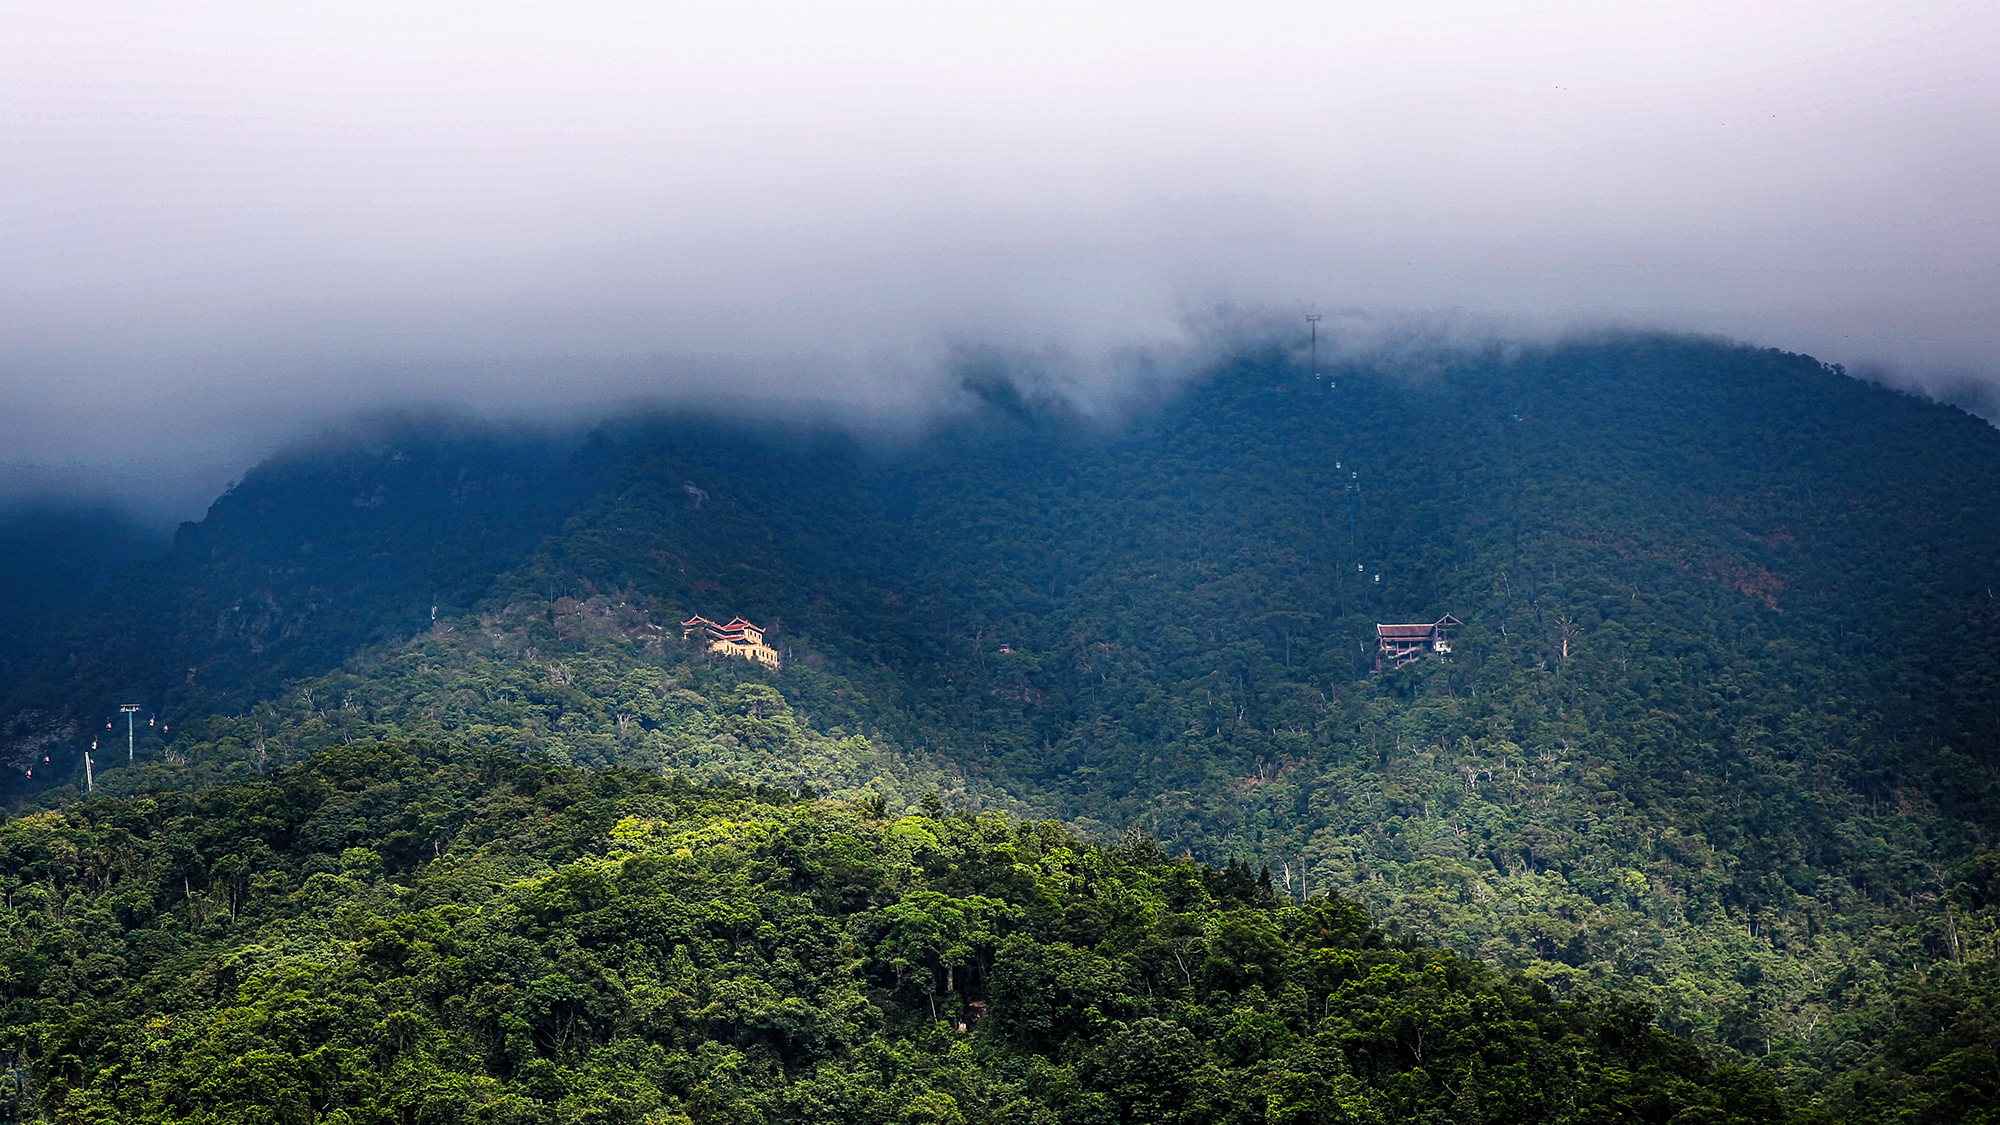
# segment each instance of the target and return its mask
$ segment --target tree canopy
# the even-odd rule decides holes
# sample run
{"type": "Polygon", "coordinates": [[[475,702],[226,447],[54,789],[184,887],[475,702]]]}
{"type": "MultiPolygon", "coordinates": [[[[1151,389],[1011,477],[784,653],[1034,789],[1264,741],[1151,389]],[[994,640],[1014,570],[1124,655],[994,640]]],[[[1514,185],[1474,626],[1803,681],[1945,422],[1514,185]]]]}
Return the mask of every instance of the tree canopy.
{"type": "Polygon", "coordinates": [[[1289,903],[1246,876],[1169,857],[1143,836],[1097,847],[1056,824],[967,812],[889,817],[851,803],[741,787],[707,787],[616,769],[591,774],[434,745],[361,743],[319,753],[249,784],[92,800],[0,827],[0,875],[7,892],[3,1036],[18,1061],[12,1109],[73,1122],[825,1121],[830,1122],[1786,1121],[1795,1113],[1767,1075],[1710,1061],[1653,1025],[1645,1008],[1594,992],[1567,998],[1444,951],[1388,940],[1352,902],[1329,894],[1289,903]]]}

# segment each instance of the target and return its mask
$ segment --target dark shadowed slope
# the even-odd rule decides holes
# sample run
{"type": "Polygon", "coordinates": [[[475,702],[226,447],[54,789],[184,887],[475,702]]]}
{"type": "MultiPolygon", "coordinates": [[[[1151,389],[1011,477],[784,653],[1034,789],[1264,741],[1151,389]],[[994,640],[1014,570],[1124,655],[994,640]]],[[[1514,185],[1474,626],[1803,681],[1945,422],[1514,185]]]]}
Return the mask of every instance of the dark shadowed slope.
{"type": "Polygon", "coordinates": [[[296,678],[326,671],[365,646],[427,629],[433,612],[456,613],[481,597],[497,572],[515,564],[588,491],[589,456],[558,454],[544,440],[412,425],[385,427],[361,439],[346,438],[281,456],[252,471],[214,504],[203,522],[182,524],[165,556],[122,570],[68,629],[64,639],[40,666],[0,684],[12,707],[33,707],[87,720],[99,709],[129,700],[144,702],[149,713],[243,707],[296,678]]]}
{"type": "Polygon", "coordinates": [[[58,504],[28,503],[0,511],[0,603],[0,683],[14,682],[40,661],[43,646],[70,626],[95,592],[118,570],[163,548],[162,540],[112,508],[58,504]]]}

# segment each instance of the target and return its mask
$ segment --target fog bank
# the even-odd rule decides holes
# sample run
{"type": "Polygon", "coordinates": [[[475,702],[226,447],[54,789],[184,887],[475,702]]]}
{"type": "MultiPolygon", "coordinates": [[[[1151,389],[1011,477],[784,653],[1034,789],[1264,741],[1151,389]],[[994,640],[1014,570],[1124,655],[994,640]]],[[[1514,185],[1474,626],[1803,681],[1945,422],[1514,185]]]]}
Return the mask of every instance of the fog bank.
{"type": "Polygon", "coordinates": [[[1080,398],[1116,398],[1211,347],[1211,309],[1392,310],[1547,332],[1608,324],[1720,334],[1799,351],[1979,400],[2000,365],[2000,216],[1990,198],[2000,158],[2000,8],[1970,3],[1218,5],[737,5],[638,11],[629,6],[152,4],[17,4],[0,17],[0,147],[0,460],[52,463],[232,463],[352,409],[440,401],[503,417],[583,416],[633,400],[712,401],[894,424],[950,407],[955,357],[985,346],[1033,356],[1080,398]]]}

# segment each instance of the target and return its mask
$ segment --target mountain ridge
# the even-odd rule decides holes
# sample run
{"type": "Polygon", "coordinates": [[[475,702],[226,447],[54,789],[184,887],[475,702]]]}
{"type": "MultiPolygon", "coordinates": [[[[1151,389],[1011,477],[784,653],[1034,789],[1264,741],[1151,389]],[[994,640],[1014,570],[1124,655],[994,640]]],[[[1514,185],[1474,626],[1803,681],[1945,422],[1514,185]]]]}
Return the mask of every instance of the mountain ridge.
{"type": "MultiPolygon", "coordinates": [[[[228,692],[155,673],[181,734],[111,788],[225,779],[357,738],[442,737],[588,766],[629,765],[913,803],[924,797],[1061,818],[1108,837],[1136,825],[1174,848],[1271,867],[1282,891],[1334,889],[1404,931],[1567,988],[1605,984],[1655,1003],[1667,1029],[1773,1068],[1800,1088],[1823,1089],[1876,1040],[1856,1023],[1894,991],[1894,964],[1937,963],[1954,870],[1993,843],[2000,618],[1986,609],[2000,536],[2000,440],[1963,413],[1854,381],[1806,356],[1641,336],[1461,357],[1417,379],[1349,361],[1317,383],[1275,350],[1239,358],[1174,402],[1108,433],[1001,406],[904,451],[876,452],[833,435],[775,441],[693,419],[608,426],[555,471],[540,515],[514,511],[504,548],[469,556],[456,604],[414,567],[340,625],[321,648],[228,692]],[[614,623],[623,614],[667,631],[691,613],[750,616],[792,653],[779,674],[717,664],[614,623]],[[1451,657],[1372,675],[1371,624],[1450,614],[1467,622],[1451,657]]],[[[312,469],[364,563],[441,525],[396,517],[396,443],[312,469]]],[[[292,484],[280,474],[238,487],[281,508],[292,484]]],[[[210,674],[221,679],[259,654],[227,651],[210,674]]]]}

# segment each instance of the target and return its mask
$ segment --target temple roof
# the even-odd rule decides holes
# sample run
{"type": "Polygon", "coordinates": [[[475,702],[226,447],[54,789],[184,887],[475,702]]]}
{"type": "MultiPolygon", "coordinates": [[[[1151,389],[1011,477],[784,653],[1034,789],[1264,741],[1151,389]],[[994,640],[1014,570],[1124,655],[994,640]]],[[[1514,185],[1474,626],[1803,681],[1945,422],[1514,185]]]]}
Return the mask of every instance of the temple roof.
{"type": "Polygon", "coordinates": [[[745,639],[746,631],[761,634],[765,631],[758,626],[740,617],[734,618],[726,626],[697,615],[682,623],[686,629],[703,628],[713,639],[743,643],[748,643],[745,639]]]}
{"type": "Polygon", "coordinates": [[[1391,624],[1380,624],[1376,626],[1379,639],[1413,639],[1428,638],[1438,629],[1453,628],[1462,625],[1461,621],[1448,614],[1433,623],[1391,624]]]}
{"type": "Polygon", "coordinates": [[[1404,638],[1417,639],[1430,637],[1436,626],[1432,624],[1377,624],[1378,638],[1404,638]]]}

